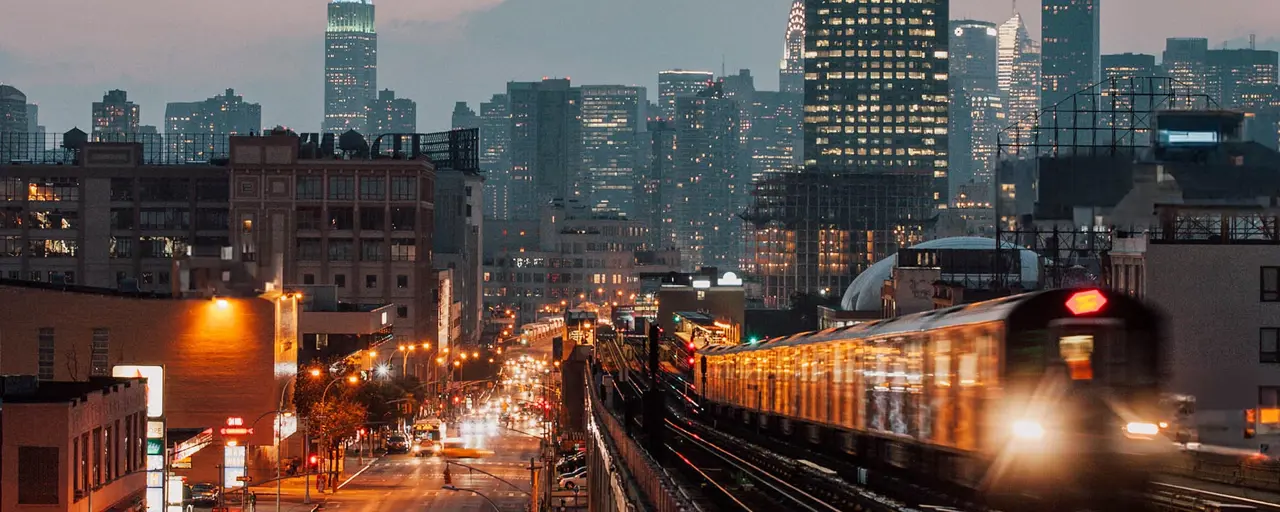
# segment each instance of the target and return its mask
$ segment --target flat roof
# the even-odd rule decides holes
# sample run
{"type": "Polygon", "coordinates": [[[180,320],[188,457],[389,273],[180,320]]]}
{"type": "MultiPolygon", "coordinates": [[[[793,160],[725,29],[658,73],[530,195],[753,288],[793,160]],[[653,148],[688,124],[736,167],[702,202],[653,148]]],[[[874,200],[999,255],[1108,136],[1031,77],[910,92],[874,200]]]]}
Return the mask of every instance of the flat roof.
{"type": "Polygon", "coordinates": [[[130,385],[136,382],[140,383],[142,379],[132,378],[98,377],[92,377],[89,381],[83,382],[60,381],[48,382],[39,382],[31,392],[22,392],[15,389],[7,389],[11,386],[7,382],[1,398],[4,403],[55,403],[81,401],[90,393],[101,392],[108,395],[112,388],[119,385],[130,385]]]}

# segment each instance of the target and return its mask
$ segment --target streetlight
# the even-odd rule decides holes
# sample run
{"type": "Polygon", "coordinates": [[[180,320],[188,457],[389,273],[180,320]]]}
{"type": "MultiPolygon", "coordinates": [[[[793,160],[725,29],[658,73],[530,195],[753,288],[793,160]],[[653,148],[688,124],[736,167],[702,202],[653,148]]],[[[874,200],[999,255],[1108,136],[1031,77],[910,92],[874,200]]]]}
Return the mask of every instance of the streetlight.
{"type": "MultiPolygon", "coordinates": [[[[304,504],[311,504],[310,491],[310,472],[308,467],[304,472],[304,504]]],[[[335,384],[345,379],[340,376],[332,380],[323,390],[320,403],[324,403],[330,388],[335,384]]],[[[304,454],[303,458],[304,464],[309,464],[309,442],[304,439],[304,454]]],[[[345,378],[349,383],[355,384],[359,382],[359,377],[352,375],[345,378]]],[[[320,372],[316,369],[311,369],[311,375],[315,376],[319,376],[320,372]]]]}
{"type": "Polygon", "coordinates": [[[444,485],[442,489],[456,492],[461,491],[470,492],[481,497],[492,506],[495,511],[501,512],[501,509],[488,497],[482,493],[474,489],[466,488],[461,488],[451,485],[444,485]]]}

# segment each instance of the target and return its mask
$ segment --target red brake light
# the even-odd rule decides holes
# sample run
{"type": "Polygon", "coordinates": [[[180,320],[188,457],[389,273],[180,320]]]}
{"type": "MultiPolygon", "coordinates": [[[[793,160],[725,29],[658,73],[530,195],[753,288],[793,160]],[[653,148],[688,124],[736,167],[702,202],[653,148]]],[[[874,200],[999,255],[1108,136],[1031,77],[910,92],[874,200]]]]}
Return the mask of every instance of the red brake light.
{"type": "Polygon", "coordinates": [[[695,359],[694,357],[690,357],[688,361],[690,365],[693,365],[695,363],[695,359]]]}
{"type": "Polygon", "coordinates": [[[688,345],[688,349],[691,351],[695,350],[696,348],[695,344],[694,342],[690,342],[688,345]]]}
{"type": "Polygon", "coordinates": [[[1073,315],[1080,315],[1099,312],[1103,308],[1109,300],[1098,290],[1088,290],[1086,291],[1078,292],[1069,297],[1065,304],[1067,308],[1071,311],[1073,315]]]}

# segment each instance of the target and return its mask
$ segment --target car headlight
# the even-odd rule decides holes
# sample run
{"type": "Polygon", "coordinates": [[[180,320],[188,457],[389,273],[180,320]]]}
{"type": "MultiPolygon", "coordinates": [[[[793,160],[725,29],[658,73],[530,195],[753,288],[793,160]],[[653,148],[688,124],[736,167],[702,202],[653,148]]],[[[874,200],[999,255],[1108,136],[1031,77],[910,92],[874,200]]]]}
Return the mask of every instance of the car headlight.
{"type": "Polygon", "coordinates": [[[1045,431],[1043,427],[1038,422],[1030,420],[1018,420],[1013,423],[1012,430],[1015,437],[1021,439],[1040,439],[1044,437],[1045,431]]]}
{"type": "Polygon", "coordinates": [[[416,453],[421,451],[421,447],[419,446],[414,446],[412,451],[416,453]]]}
{"type": "Polygon", "coordinates": [[[1125,427],[1125,432],[1130,435],[1139,436],[1154,436],[1158,434],[1160,427],[1157,425],[1152,423],[1138,422],[1130,422],[1125,427]]]}

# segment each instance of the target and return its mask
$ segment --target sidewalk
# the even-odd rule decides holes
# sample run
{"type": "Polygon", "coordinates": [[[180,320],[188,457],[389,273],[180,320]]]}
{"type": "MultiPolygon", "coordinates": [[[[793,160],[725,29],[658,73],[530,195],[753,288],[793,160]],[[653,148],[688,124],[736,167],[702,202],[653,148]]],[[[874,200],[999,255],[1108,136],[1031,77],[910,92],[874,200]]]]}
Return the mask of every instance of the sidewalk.
{"type": "MultiPolygon", "coordinates": [[[[316,475],[311,475],[309,479],[304,476],[287,477],[280,480],[279,484],[281,507],[281,512],[310,512],[315,506],[324,502],[327,497],[332,495],[332,489],[322,494],[316,487],[316,475]],[[311,504],[303,504],[306,494],[309,480],[311,504]]],[[[276,498],[277,484],[275,480],[256,484],[249,489],[257,495],[257,512],[274,511],[276,498]]],[[[354,475],[377,461],[378,457],[371,458],[367,457],[363,459],[364,464],[360,466],[358,457],[351,457],[344,461],[343,470],[336,484],[341,484],[354,475]]],[[[238,512],[237,508],[232,508],[232,512],[238,512]]]]}

